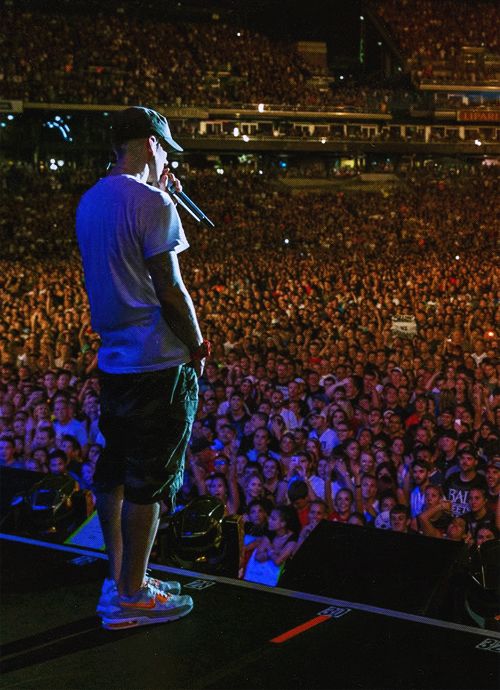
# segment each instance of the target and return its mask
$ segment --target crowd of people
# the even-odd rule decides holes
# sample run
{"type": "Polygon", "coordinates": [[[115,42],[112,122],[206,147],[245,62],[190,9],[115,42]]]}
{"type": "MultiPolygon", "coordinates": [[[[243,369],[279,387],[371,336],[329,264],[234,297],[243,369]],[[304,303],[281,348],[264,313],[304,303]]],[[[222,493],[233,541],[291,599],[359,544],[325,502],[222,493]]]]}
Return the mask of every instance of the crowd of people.
{"type": "MultiPolygon", "coordinates": [[[[392,108],[408,107],[418,95],[379,86],[352,87],[340,81],[312,79],[316,70],[307,63],[294,44],[275,41],[264,35],[216,21],[204,23],[169,23],[161,19],[153,21],[119,14],[93,15],[45,13],[7,6],[3,8],[3,30],[0,36],[0,87],[4,97],[31,102],[98,104],[166,103],[189,107],[263,103],[314,108],[332,106],[375,112],[390,112],[392,108]]],[[[496,76],[481,57],[462,59],[461,46],[482,47],[494,54],[498,52],[497,26],[498,12],[495,4],[484,0],[474,4],[461,0],[444,0],[438,4],[430,0],[384,0],[375,4],[375,10],[394,35],[406,57],[409,70],[420,78],[442,77],[479,82],[496,76]]]]}
{"type": "MultiPolygon", "coordinates": [[[[166,103],[181,106],[208,106],[263,103],[316,108],[330,106],[385,112],[410,105],[416,95],[380,87],[344,87],[345,82],[313,81],[314,71],[292,43],[279,43],[264,35],[216,21],[205,23],[169,23],[161,19],[153,21],[118,14],[94,15],[44,13],[7,6],[3,8],[3,30],[0,36],[0,87],[4,97],[32,102],[99,104],[166,103]]],[[[384,0],[375,4],[375,10],[394,35],[407,59],[409,70],[420,78],[442,77],[479,82],[496,76],[481,59],[462,59],[461,46],[483,47],[490,53],[498,53],[498,11],[494,3],[484,0],[473,4],[464,0],[444,0],[438,3],[428,0],[384,0]]]]}
{"type": "Polygon", "coordinates": [[[31,102],[98,104],[166,103],[181,106],[213,106],[231,104],[256,104],[260,103],[317,108],[333,106],[372,112],[388,112],[392,106],[408,107],[413,98],[408,92],[375,86],[356,87],[343,85],[342,81],[315,83],[311,78],[316,70],[309,66],[294,44],[277,42],[264,35],[215,22],[202,24],[174,24],[118,15],[67,15],[47,14],[8,7],[3,10],[3,31],[0,37],[0,88],[4,97],[31,102]]]}
{"type": "Polygon", "coordinates": [[[431,78],[438,73],[440,79],[451,81],[464,80],[468,82],[480,82],[489,79],[499,79],[495,69],[491,73],[481,56],[477,59],[471,59],[472,54],[465,59],[462,51],[462,47],[484,48],[486,53],[498,54],[498,5],[488,0],[479,0],[472,2],[465,0],[441,0],[437,3],[433,0],[376,0],[376,13],[388,26],[395,37],[408,61],[408,66],[415,75],[421,78],[431,78]]]}
{"type": "Polygon", "coordinates": [[[6,8],[3,14],[3,30],[1,39],[0,84],[6,97],[39,102],[61,102],[130,104],[143,102],[176,104],[186,106],[269,102],[317,105],[328,101],[317,88],[308,83],[311,71],[293,45],[273,42],[265,36],[215,22],[204,24],[173,24],[158,20],[149,20],[117,15],[56,15],[6,8]]]}
{"type": "MultiPolygon", "coordinates": [[[[498,537],[500,398],[498,346],[498,274],[493,249],[498,232],[497,170],[476,167],[468,173],[446,174],[433,168],[408,172],[390,192],[289,193],[256,171],[190,172],[188,188],[217,225],[212,231],[184,218],[191,249],[179,257],[205,336],[213,342],[212,356],[200,381],[199,408],[188,450],[185,481],[177,501],[180,508],[196,495],[209,493],[224,502],[227,514],[243,516],[248,578],[258,579],[263,563],[270,582],[320,521],[324,519],[478,544],[498,537]]],[[[99,340],[91,325],[74,234],[74,211],[78,198],[59,183],[55,172],[34,193],[30,174],[14,193],[0,191],[4,212],[0,229],[3,308],[0,317],[0,464],[5,467],[70,474],[91,496],[93,470],[105,441],[99,429],[99,377],[95,363],[99,340]]],[[[77,187],[90,174],[75,175],[77,187]]]]}

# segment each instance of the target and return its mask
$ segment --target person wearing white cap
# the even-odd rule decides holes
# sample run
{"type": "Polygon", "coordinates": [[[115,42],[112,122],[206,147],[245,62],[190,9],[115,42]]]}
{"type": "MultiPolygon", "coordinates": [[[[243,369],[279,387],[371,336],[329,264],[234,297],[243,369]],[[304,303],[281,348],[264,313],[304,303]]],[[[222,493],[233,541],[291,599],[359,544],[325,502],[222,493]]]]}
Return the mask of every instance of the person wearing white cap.
{"type": "Polygon", "coordinates": [[[334,448],[339,445],[340,441],[334,430],[329,426],[326,411],[319,412],[317,411],[312,411],[309,416],[309,423],[312,428],[309,434],[309,438],[315,438],[319,440],[322,452],[325,457],[329,456],[334,448]]]}

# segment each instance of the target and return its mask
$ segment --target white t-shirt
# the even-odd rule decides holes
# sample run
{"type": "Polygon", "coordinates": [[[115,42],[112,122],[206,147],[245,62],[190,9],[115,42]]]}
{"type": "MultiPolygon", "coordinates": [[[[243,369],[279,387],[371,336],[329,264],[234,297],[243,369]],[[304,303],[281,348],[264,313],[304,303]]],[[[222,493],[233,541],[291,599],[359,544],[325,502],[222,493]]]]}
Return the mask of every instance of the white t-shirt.
{"type": "Polygon", "coordinates": [[[99,369],[109,373],[134,373],[164,369],[189,361],[190,357],[188,349],[174,334],[165,321],[145,260],[159,253],[168,252],[179,253],[189,246],[175,205],[167,194],[128,175],[111,175],[100,180],[82,196],[77,212],[77,235],[83,262],[85,281],[91,309],[92,326],[102,340],[98,358],[99,369]]]}
{"type": "Polygon", "coordinates": [[[82,447],[86,445],[88,441],[88,435],[84,424],[75,419],[71,419],[67,424],[63,425],[56,420],[53,425],[57,440],[64,435],[69,435],[74,436],[82,447]]]}
{"type": "Polygon", "coordinates": [[[294,412],[287,408],[282,408],[279,414],[284,420],[287,431],[300,427],[303,420],[298,419],[294,412]]]}
{"type": "Polygon", "coordinates": [[[323,432],[320,437],[316,430],[312,430],[309,434],[309,438],[314,438],[319,440],[323,455],[326,457],[330,455],[334,448],[341,444],[335,431],[328,426],[323,432]]]}
{"type": "Polygon", "coordinates": [[[386,529],[391,530],[390,515],[390,511],[386,510],[379,513],[375,519],[375,527],[381,529],[386,529]]]}
{"type": "MultiPolygon", "coordinates": [[[[325,483],[323,479],[316,475],[312,475],[308,481],[314,492],[317,497],[325,501],[325,483]]],[[[338,491],[345,488],[345,487],[335,480],[331,482],[331,494],[332,500],[334,500],[338,491]]]]}
{"type": "Polygon", "coordinates": [[[226,415],[229,411],[230,407],[230,402],[228,401],[224,401],[218,406],[217,413],[218,416],[222,416],[226,415]]]}

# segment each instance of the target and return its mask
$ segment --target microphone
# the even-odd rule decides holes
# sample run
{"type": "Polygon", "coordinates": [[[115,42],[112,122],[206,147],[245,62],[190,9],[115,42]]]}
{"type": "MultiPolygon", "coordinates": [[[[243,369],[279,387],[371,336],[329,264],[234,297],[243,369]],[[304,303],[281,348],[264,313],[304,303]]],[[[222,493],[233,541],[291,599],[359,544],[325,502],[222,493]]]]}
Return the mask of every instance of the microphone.
{"type": "Polygon", "coordinates": [[[167,185],[167,190],[176,201],[199,222],[202,222],[206,227],[213,228],[216,226],[193,201],[183,192],[177,191],[174,183],[170,180],[167,185]]]}

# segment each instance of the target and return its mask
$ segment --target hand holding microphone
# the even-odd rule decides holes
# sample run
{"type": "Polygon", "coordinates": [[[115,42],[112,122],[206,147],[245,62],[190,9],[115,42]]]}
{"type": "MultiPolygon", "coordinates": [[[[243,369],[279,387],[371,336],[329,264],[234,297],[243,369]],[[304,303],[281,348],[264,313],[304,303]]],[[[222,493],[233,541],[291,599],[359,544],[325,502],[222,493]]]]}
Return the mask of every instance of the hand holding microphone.
{"type": "Polygon", "coordinates": [[[167,168],[162,175],[161,181],[165,183],[165,190],[189,213],[199,222],[210,228],[215,228],[214,224],[204,213],[182,190],[182,186],[180,182],[167,168]]]}
{"type": "Polygon", "coordinates": [[[174,189],[180,192],[182,191],[182,184],[178,178],[171,171],[167,163],[164,167],[159,180],[159,188],[163,191],[170,192],[169,185],[174,189]]]}

